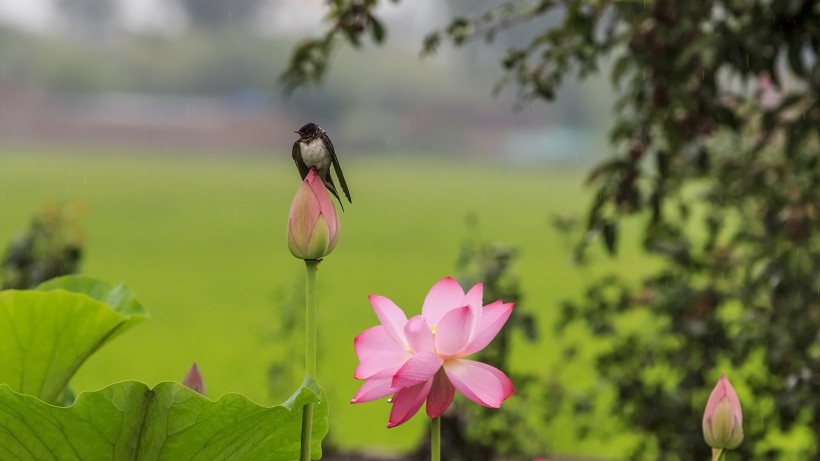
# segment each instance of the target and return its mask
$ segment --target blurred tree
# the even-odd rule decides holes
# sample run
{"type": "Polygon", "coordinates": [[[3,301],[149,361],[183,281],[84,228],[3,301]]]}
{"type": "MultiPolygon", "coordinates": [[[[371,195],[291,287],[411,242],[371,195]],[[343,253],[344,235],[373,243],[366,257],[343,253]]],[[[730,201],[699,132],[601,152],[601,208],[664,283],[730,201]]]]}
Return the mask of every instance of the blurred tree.
{"type": "Polygon", "coordinates": [[[82,238],[76,222],[79,211],[76,206],[68,206],[48,204],[32,220],[28,231],[18,236],[8,244],[0,266],[2,273],[2,289],[32,289],[42,282],[57,277],[77,273],[82,257],[82,238]]]}
{"type": "Polygon", "coordinates": [[[263,0],[181,0],[181,4],[188,17],[196,27],[207,28],[218,28],[228,26],[232,24],[245,24],[256,14],[263,0]]]}
{"type": "MultiPolygon", "coordinates": [[[[536,19],[543,25],[523,46],[511,47],[499,58],[505,73],[498,87],[514,81],[520,104],[536,99],[551,100],[566,77],[584,78],[606,67],[619,94],[611,137],[613,156],[592,170],[588,182],[597,189],[575,252],[579,264],[589,263],[592,244],[599,241],[612,256],[617,252],[620,224],[631,215],[643,220],[643,248],[664,263],[636,285],[612,275],[591,283],[583,300],[565,303],[559,328],[580,325],[610,343],[598,360],[599,371],[620,400],[611,412],[644,435],[630,459],[709,459],[698,425],[709,391],[721,371],[729,373],[740,393],[748,419],[745,423],[746,442],[728,459],[820,459],[820,324],[820,1],[708,0],[697,2],[666,0],[541,0],[511,2],[471,16],[454,18],[445,29],[432,32],[423,43],[424,52],[433,53],[444,40],[458,47],[479,39],[488,39],[536,19]],[[552,14],[561,18],[555,27],[543,18],[552,14]]],[[[372,14],[377,0],[329,0],[331,27],[324,36],[298,44],[281,79],[287,92],[323,78],[338,40],[358,47],[368,34],[378,44],[385,38],[384,28],[372,14]]],[[[575,404],[579,412],[592,412],[588,401],[575,404]]]]}

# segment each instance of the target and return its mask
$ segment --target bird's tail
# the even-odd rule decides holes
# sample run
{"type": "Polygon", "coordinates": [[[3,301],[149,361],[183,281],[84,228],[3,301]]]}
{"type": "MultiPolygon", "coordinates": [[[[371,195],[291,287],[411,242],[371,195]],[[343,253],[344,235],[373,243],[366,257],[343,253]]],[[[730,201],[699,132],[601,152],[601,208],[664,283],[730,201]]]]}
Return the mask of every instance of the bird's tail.
{"type": "Polygon", "coordinates": [[[324,183],[326,187],[332,194],[337,200],[340,206],[342,211],[344,211],[344,207],[339,195],[335,188],[335,187],[332,183],[328,181],[324,181],[324,183]]]}

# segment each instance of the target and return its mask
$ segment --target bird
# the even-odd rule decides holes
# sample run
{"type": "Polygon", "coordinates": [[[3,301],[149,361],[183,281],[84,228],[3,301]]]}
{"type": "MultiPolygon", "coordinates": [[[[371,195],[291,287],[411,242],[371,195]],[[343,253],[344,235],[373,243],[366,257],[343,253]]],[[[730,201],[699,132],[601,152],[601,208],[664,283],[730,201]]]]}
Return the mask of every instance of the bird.
{"type": "Polygon", "coordinates": [[[311,169],[316,170],[317,174],[322,180],[326,188],[335,196],[344,211],[343,205],[330,173],[330,168],[332,164],[342,189],[348,201],[352,204],[351,196],[333,145],[325,130],[315,123],[309,122],[295,132],[301,137],[293,144],[292,156],[303,181],[311,169]]]}

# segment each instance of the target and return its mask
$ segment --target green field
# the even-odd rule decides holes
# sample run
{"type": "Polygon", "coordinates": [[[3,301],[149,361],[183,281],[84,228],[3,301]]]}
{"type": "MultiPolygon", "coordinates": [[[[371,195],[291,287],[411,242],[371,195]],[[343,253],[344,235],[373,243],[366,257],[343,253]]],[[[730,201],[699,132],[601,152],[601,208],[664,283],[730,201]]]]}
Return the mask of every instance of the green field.
{"type": "MultiPolygon", "coordinates": [[[[87,235],[83,272],[110,282],[128,282],[153,318],[114,341],[88,361],[71,383],[75,392],[102,388],[111,382],[135,379],[153,385],[161,381],[181,379],[193,361],[199,362],[211,398],[237,391],[264,405],[282,402],[288,395],[270,395],[267,379],[268,366],[287,349],[276,337],[283,301],[302,288],[303,264],[290,255],[284,241],[288,210],[299,178],[286,152],[264,156],[64,149],[5,148],[0,149],[0,242],[5,242],[22,230],[43,202],[82,202],[89,210],[82,223],[87,235]]],[[[331,401],[331,437],[345,448],[396,451],[413,447],[421,436],[423,418],[387,431],[388,404],[381,402],[353,406],[347,403],[360,383],[351,377],[357,361],[351,344],[356,334],[377,323],[366,296],[376,293],[390,297],[410,315],[416,314],[429,287],[441,277],[452,274],[460,243],[469,235],[464,216],[476,215],[482,239],[514,245],[521,251],[515,269],[520,276],[527,309],[537,312],[543,339],[536,345],[517,343],[515,367],[545,373],[557,373],[580,389],[591,386],[595,376],[589,363],[560,364],[550,326],[561,299],[578,296],[583,285],[593,274],[577,270],[570,265],[567,245],[549,226],[550,215],[584,211],[589,191],[582,188],[582,169],[515,168],[482,161],[462,162],[390,157],[383,159],[342,159],[354,201],[342,215],[342,237],[336,250],[322,264],[318,277],[320,356],[318,381],[326,387],[331,401]]],[[[545,429],[544,437],[557,452],[614,454],[606,443],[578,445],[568,423],[545,429]]],[[[634,271],[642,261],[629,244],[617,265],[604,261],[596,270],[634,271]]]]}

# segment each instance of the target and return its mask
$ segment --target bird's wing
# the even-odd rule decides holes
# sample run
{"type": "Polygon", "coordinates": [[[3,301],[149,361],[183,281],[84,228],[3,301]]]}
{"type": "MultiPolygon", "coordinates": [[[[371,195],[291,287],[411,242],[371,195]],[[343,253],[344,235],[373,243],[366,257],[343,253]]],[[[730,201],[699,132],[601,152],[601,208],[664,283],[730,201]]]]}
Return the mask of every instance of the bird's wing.
{"type": "Polygon", "coordinates": [[[309,172],[309,168],[304,162],[301,155],[301,150],[299,146],[299,142],[298,140],[293,144],[292,151],[292,156],[294,161],[303,181],[309,172]]]}
{"type": "Polygon", "coordinates": [[[322,133],[322,138],[330,152],[332,161],[335,171],[345,195],[350,203],[352,203],[352,201],[349,190],[347,185],[339,162],[333,145],[326,133],[322,133]]]}

